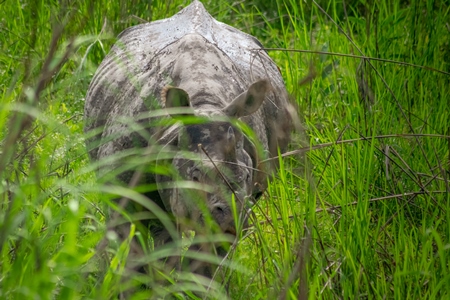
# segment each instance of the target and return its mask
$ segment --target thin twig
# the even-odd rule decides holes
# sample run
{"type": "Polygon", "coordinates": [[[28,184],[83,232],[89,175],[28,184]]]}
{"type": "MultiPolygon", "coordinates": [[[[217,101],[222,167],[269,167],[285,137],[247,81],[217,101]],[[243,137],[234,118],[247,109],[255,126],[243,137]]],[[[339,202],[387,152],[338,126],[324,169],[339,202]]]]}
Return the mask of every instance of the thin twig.
{"type": "MultiPolygon", "coordinates": [[[[400,210],[396,210],[393,215],[391,215],[389,219],[386,222],[380,229],[379,232],[383,232],[386,227],[391,223],[394,218],[399,212],[400,210]]],[[[418,195],[423,194],[426,192],[424,191],[420,191],[422,192],[417,192],[412,195],[412,197],[401,206],[401,209],[404,207],[417,197],[418,195]]],[[[434,179],[434,178],[430,179],[424,186],[424,187],[428,186],[434,179]]],[[[441,192],[446,193],[446,191],[432,191],[433,193],[438,192],[443,193],[441,192]]]]}
{"type": "MultiPolygon", "coordinates": [[[[328,165],[329,161],[330,160],[332,155],[334,152],[334,148],[332,148],[332,149],[327,157],[326,162],[325,160],[325,165],[320,176],[318,181],[317,186],[319,186],[321,181],[322,181],[325,170],[328,165]]],[[[348,128],[350,126],[346,125],[345,127],[340,133],[337,139],[337,142],[340,141],[343,135],[348,128]]]]}
{"type": "MultiPolygon", "coordinates": [[[[310,151],[324,148],[336,145],[352,143],[363,140],[376,139],[382,139],[400,137],[398,138],[420,137],[441,138],[450,139],[450,136],[445,135],[433,134],[391,134],[387,135],[380,135],[372,137],[365,137],[352,139],[333,142],[316,145],[307,147],[303,147],[299,149],[283,153],[280,157],[286,157],[298,154],[302,154],[310,151]]],[[[261,161],[260,163],[263,163],[279,159],[277,155],[276,157],[272,157],[261,161]]]]}
{"type": "Polygon", "coordinates": [[[218,173],[224,181],[230,190],[235,196],[235,198],[239,200],[239,201],[242,205],[244,204],[243,202],[236,193],[235,191],[227,179],[219,169],[213,160],[209,155],[206,150],[203,146],[202,144],[198,144],[198,148],[201,149],[208,158],[210,162],[211,162],[218,173]]]}
{"type": "Polygon", "coordinates": [[[391,63],[405,66],[409,66],[424,69],[435,72],[445,75],[450,76],[450,73],[442,70],[436,69],[431,67],[418,65],[406,62],[397,61],[393,60],[374,57],[370,57],[362,55],[359,55],[340,53],[324,51],[308,50],[295,49],[275,48],[260,48],[258,49],[250,49],[252,50],[275,51],[293,52],[302,53],[320,54],[327,55],[345,57],[355,58],[376,61],[391,63]]]}
{"type": "MultiPolygon", "coordinates": [[[[375,198],[373,198],[366,201],[369,202],[376,202],[384,200],[391,199],[400,198],[408,196],[412,196],[416,197],[416,196],[430,193],[437,194],[447,193],[448,192],[443,190],[441,191],[420,191],[405,193],[386,196],[375,198]]],[[[344,205],[338,205],[325,208],[319,208],[315,210],[316,213],[325,212],[323,211],[329,212],[333,212],[333,211],[342,209],[342,207],[347,206],[345,207],[357,205],[359,203],[361,203],[361,201],[353,201],[355,202],[348,203],[344,205]]],[[[267,221],[260,221],[258,224],[263,225],[267,223],[271,223],[273,221],[270,219],[265,220],[267,221]]],[[[287,217],[289,218],[287,219],[293,219],[299,217],[296,215],[291,215],[287,217]]],[[[282,218],[280,217],[276,219],[281,222],[282,218]]]]}

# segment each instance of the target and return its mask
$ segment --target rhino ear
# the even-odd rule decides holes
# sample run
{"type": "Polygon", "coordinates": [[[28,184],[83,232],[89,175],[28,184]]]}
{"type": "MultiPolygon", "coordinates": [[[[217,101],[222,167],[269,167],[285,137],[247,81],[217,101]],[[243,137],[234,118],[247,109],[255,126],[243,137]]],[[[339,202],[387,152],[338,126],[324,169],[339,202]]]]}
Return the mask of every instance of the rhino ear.
{"type": "Polygon", "coordinates": [[[227,143],[233,145],[233,149],[236,143],[236,139],[233,128],[230,126],[229,126],[227,134],[227,143]]]}
{"type": "Polygon", "coordinates": [[[259,80],[251,85],[246,91],[241,94],[231,102],[228,106],[224,108],[224,112],[227,116],[239,118],[240,117],[249,115],[253,113],[259,109],[264,100],[266,95],[270,89],[270,83],[266,80],[259,80]]]}
{"type": "Polygon", "coordinates": [[[171,86],[167,86],[162,89],[161,94],[161,98],[166,108],[179,108],[182,110],[170,115],[174,116],[178,116],[189,115],[193,114],[193,110],[190,106],[190,101],[189,96],[185,90],[171,86]]]}

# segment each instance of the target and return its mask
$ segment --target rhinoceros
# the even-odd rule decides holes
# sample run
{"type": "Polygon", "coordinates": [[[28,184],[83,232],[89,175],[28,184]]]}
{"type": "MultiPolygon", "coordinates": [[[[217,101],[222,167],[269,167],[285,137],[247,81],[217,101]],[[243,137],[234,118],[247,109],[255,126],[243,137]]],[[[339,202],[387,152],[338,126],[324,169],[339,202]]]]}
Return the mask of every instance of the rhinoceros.
{"type": "MultiPolygon", "coordinates": [[[[129,185],[133,180],[141,184],[149,184],[158,187],[143,194],[163,211],[173,215],[175,224],[187,219],[203,227],[207,213],[223,233],[236,235],[236,215],[244,216],[247,208],[264,192],[272,165],[262,165],[261,160],[278,156],[278,149],[284,152],[290,140],[290,135],[296,117],[278,67],[262,48],[261,43],[254,37],[214,19],[199,1],[194,0],[191,4],[172,17],[128,28],[119,35],[117,41],[96,71],[88,90],[85,105],[85,132],[95,131],[87,141],[90,158],[94,161],[110,161],[102,164],[100,173],[106,175],[112,170],[116,170],[119,181],[129,185]],[[127,159],[139,157],[132,149],[142,149],[140,156],[150,155],[156,164],[151,167],[144,163],[140,166],[129,168],[125,167],[127,159]],[[160,172],[157,167],[169,164],[177,174],[160,172]],[[176,181],[188,182],[193,185],[169,184],[176,181]],[[191,192],[198,186],[209,187],[191,192]],[[232,194],[236,202],[232,206],[232,194]],[[127,156],[120,153],[134,153],[127,156]],[[138,168],[140,176],[135,176],[138,168]],[[233,213],[233,206],[238,211],[233,213]]],[[[170,237],[155,217],[156,221],[139,220],[140,224],[151,231],[156,244],[167,242],[170,237]]],[[[146,211],[142,206],[135,203],[126,207],[129,212],[146,211]]]]}

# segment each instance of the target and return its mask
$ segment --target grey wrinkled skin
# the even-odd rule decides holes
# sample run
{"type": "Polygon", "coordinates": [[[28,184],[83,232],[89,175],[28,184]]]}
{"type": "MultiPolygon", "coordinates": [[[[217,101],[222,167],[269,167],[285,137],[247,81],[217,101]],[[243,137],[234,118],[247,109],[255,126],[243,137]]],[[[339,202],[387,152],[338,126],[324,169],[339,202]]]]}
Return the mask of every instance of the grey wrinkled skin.
{"type": "MultiPolygon", "coordinates": [[[[87,94],[85,108],[85,132],[100,128],[97,134],[87,141],[91,160],[101,160],[128,149],[139,147],[148,149],[157,145],[161,146],[158,158],[162,165],[168,161],[178,172],[177,179],[167,175],[147,173],[140,178],[140,182],[157,183],[158,191],[146,195],[164,210],[174,215],[176,220],[189,220],[202,225],[206,209],[217,223],[222,232],[235,235],[236,231],[230,201],[232,192],[236,195],[238,212],[244,215],[245,205],[261,195],[266,186],[267,176],[272,166],[264,166],[258,163],[265,158],[276,156],[278,147],[284,152],[289,141],[295,117],[281,76],[277,67],[265,51],[256,51],[263,46],[255,38],[212,18],[199,1],[194,2],[171,18],[135,26],[125,30],[119,36],[117,41],[94,75],[87,94]],[[150,118],[139,118],[159,109],[167,110],[166,118],[194,115],[210,120],[199,124],[185,124],[179,122],[162,128],[145,126],[150,118]],[[234,125],[232,119],[240,119],[252,129],[266,156],[262,156],[253,142],[234,125]],[[166,184],[174,179],[188,181],[205,188],[196,190],[173,187],[168,189],[166,184]],[[143,126],[147,134],[136,134],[123,120],[129,119],[143,126]],[[163,151],[171,151],[175,153],[171,160],[162,156],[163,151]]],[[[133,170],[126,170],[117,177],[125,184],[129,183],[134,174],[133,170]]],[[[109,170],[121,167],[119,160],[101,168],[100,174],[107,174],[109,170]]],[[[160,228],[152,232],[154,236],[162,235],[162,243],[166,238],[160,228]]]]}

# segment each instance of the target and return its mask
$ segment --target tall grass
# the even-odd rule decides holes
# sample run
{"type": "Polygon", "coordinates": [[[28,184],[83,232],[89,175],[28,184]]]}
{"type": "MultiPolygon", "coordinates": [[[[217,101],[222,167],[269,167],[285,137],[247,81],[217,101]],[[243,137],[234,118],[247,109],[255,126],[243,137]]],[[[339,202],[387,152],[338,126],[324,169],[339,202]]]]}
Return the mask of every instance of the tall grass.
{"type": "MultiPolygon", "coordinates": [[[[230,253],[232,268],[222,268],[218,283],[209,289],[210,298],[253,299],[355,299],[444,299],[450,296],[449,244],[450,96],[450,53],[449,4],[444,1],[403,1],[366,3],[355,1],[279,1],[268,3],[261,1],[203,1],[213,16],[259,38],[266,47],[289,50],[268,50],[279,66],[304,122],[307,138],[297,136],[289,152],[280,161],[280,169],[267,191],[253,209],[250,227],[230,253]],[[227,296],[220,285],[228,287],[227,296]]],[[[108,231],[108,207],[115,205],[109,200],[118,194],[139,200],[139,193],[124,189],[105,189],[98,182],[85,150],[82,117],[85,93],[93,73],[121,30],[145,20],[156,20],[172,15],[188,1],[114,2],[3,1],[0,5],[2,16],[0,22],[0,146],[1,205],[0,218],[0,299],[110,299],[136,282],[123,283],[124,265],[130,250],[127,242],[114,246],[114,234],[108,231]],[[97,255],[106,241],[106,261],[97,255]]],[[[166,284],[137,292],[134,299],[157,297],[170,294],[176,298],[195,298],[209,285],[194,283],[188,274],[170,274],[166,284]]],[[[150,244],[147,250],[149,263],[156,265],[167,250],[153,251],[150,244]]],[[[136,275],[136,281],[148,282],[146,275],[136,275]]]]}

